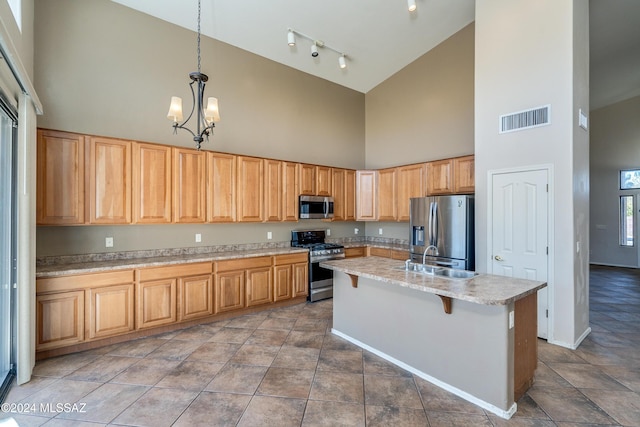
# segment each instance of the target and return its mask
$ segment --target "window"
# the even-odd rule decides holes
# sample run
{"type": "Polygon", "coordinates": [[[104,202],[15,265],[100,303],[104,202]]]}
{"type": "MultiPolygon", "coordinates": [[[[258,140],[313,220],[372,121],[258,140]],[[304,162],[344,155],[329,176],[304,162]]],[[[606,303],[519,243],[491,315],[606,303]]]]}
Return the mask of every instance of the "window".
{"type": "Polygon", "coordinates": [[[22,0],[8,0],[9,5],[19,30],[22,31],[22,18],[21,14],[22,10],[22,0]]]}
{"type": "Polygon", "coordinates": [[[630,195],[620,196],[620,246],[634,246],[634,196],[630,195]]]}
{"type": "Polygon", "coordinates": [[[632,170],[620,170],[620,190],[635,189],[640,189],[640,169],[636,169],[632,170]]]}

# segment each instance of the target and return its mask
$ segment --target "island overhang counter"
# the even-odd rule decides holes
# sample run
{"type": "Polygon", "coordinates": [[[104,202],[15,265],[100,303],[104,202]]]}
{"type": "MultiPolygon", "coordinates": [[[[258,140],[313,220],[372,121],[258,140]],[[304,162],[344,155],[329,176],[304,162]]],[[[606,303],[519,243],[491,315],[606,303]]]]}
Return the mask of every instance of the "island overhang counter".
{"type": "Polygon", "coordinates": [[[404,262],[377,257],[365,257],[322,262],[320,266],[334,270],[333,333],[503,418],[510,418],[517,409],[516,400],[533,384],[533,374],[537,365],[537,291],[546,286],[545,282],[481,274],[469,279],[452,279],[404,270],[404,262]]]}

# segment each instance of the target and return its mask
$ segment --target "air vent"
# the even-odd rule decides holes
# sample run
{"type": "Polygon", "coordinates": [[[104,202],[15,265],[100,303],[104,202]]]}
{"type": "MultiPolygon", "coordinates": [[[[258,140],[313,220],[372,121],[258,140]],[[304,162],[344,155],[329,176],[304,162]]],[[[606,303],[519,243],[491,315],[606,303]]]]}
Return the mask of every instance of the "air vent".
{"type": "Polygon", "coordinates": [[[538,127],[550,124],[550,105],[545,106],[523,111],[502,115],[499,119],[499,133],[505,133],[538,127]]]}

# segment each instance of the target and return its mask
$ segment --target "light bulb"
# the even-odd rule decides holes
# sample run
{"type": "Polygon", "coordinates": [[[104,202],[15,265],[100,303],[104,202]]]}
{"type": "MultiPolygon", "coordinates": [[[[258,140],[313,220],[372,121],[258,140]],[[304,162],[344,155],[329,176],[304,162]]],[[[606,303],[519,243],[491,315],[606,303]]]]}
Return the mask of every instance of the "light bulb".
{"type": "Polygon", "coordinates": [[[295,46],[295,35],[293,31],[291,30],[289,30],[288,33],[288,45],[291,46],[295,46]]]}
{"type": "Polygon", "coordinates": [[[340,69],[344,69],[346,68],[346,64],[345,55],[343,54],[340,56],[339,57],[338,61],[340,69]]]}
{"type": "Polygon", "coordinates": [[[416,10],[417,8],[416,1],[414,0],[408,0],[408,11],[412,12],[416,10]]]}

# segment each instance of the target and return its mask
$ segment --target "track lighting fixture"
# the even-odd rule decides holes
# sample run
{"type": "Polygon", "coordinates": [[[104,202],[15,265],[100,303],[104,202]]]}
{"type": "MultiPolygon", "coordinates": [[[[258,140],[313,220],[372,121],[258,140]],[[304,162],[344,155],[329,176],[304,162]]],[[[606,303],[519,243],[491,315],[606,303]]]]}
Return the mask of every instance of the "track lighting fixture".
{"type": "Polygon", "coordinates": [[[287,36],[288,44],[292,47],[296,45],[296,41],[295,36],[297,35],[301,37],[309,40],[312,42],[311,47],[311,56],[315,58],[319,56],[319,48],[326,48],[335,52],[339,54],[338,63],[340,69],[344,69],[347,67],[346,58],[347,55],[345,53],[325,44],[322,40],[319,40],[300,32],[295,30],[291,28],[288,28],[287,31],[288,32],[287,36]]]}
{"type": "Polygon", "coordinates": [[[346,68],[346,61],[345,56],[343,53],[338,59],[339,67],[342,69],[346,68]]]}
{"type": "Polygon", "coordinates": [[[415,11],[417,9],[416,0],[408,0],[408,11],[411,12],[415,11]]]}

